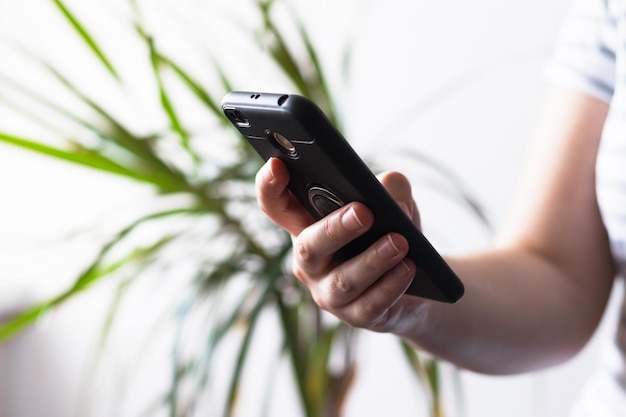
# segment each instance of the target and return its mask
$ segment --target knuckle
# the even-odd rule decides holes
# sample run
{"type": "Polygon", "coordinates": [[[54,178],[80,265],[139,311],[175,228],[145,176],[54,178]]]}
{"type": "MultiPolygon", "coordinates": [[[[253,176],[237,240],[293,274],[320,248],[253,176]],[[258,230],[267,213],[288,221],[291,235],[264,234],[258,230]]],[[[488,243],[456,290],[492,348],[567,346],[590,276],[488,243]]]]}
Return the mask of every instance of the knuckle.
{"type": "Polygon", "coordinates": [[[309,243],[304,238],[299,237],[294,240],[294,252],[296,256],[296,263],[311,264],[315,262],[315,256],[309,243]]]}
{"type": "Polygon", "coordinates": [[[314,300],[319,306],[325,310],[329,311],[343,307],[351,299],[357,288],[347,277],[342,269],[338,267],[338,269],[329,274],[323,283],[320,283],[318,293],[314,300]]]}
{"type": "Polygon", "coordinates": [[[323,278],[310,287],[313,300],[321,309],[334,313],[344,309],[355,297],[358,290],[358,286],[350,280],[342,269],[338,268],[337,270],[331,272],[323,278]]]}
{"type": "Polygon", "coordinates": [[[344,272],[340,267],[331,275],[329,287],[329,293],[334,294],[343,295],[352,293],[355,288],[354,286],[346,276],[344,272]]]}

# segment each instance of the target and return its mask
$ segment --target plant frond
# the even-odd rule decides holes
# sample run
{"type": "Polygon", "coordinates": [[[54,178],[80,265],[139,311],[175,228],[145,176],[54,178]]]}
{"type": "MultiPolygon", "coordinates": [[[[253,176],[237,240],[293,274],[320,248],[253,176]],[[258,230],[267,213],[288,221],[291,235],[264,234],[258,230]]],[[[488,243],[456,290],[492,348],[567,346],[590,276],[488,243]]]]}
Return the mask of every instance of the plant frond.
{"type": "Polygon", "coordinates": [[[69,9],[62,0],[52,0],[54,4],[63,15],[71,26],[76,32],[89,49],[117,81],[121,81],[121,79],[118,72],[113,65],[94,38],[86,28],[84,24],[69,9]]]}

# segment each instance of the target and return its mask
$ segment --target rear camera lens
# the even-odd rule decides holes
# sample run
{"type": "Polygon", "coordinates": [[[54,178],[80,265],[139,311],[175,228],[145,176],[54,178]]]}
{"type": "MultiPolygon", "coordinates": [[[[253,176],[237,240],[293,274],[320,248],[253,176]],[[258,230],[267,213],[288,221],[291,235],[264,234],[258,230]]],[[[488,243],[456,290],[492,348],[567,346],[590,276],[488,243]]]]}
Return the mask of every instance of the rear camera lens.
{"type": "Polygon", "coordinates": [[[284,136],[277,132],[268,132],[268,136],[273,139],[274,144],[285,154],[292,158],[297,158],[298,154],[297,150],[294,144],[284,136]]]}

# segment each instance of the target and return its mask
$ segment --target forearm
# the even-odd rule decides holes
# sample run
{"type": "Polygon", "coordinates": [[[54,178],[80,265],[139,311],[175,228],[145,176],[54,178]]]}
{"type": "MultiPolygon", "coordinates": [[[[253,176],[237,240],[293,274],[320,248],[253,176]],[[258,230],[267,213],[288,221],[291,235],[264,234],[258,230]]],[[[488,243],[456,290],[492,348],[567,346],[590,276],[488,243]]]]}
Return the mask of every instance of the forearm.
{"type": "Polygon", "coordinates": [[[492,373],[506,373],[526,371],[563,361],[579,350],[592,334],[603,313],[613,282],[614,267],[610,254],[607,235],[600,216],[595,193],[595,164],[602,128],[608,109],[606,103],[569,89],[555,88],[548,93],[544,114],[513,211],[498,236],[496,249],[482,254],[448,260],[466,285],[466,295],[457,305],[430,303],[418,308],[419,301],[409,302],[405,312],[410,317],[413,310],[429,317],[402,333],[408,338],[429,351],[465,367],[492,373]]]}
{"type": "Polygon", "coordinates": [[[460,366],[482,372],[501,374],[523,372],[562,362],[577,352],[588,340],[601,317],[605,300],[609,290],[601,281],[596,289],[572,285],[571,278],[542,257],[526,251],[516,250],[497,250],[478,255],[448,260],[466,285],[466,294],[460,302],[454,305],[415,301],[413,308],[407,307],[406,316],[414,315],[416,320],[406,319],[407,327],[398,333],[420,347],[460,366]]]}

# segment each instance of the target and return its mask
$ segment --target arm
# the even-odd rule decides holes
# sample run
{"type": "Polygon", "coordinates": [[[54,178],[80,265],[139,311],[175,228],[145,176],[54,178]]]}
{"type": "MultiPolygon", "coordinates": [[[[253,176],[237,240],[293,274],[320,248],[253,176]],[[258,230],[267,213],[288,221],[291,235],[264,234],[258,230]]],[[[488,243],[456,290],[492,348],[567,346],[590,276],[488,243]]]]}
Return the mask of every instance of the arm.
{"type": "MultiPolygon", "coordinates": [[[[595,161],[601,132],[608,105],[580,93],[564,89],[554,89],[548,97],[535,151],[528,169],[528,174],[513,214],[492,251],[448,260],[466,285],[466,295],[457,305],[447,305],[402,295],[412,276],[415,266],[406,257],[407,244],[401,235],[391,234],[358,256],[340,265],[333,260],[336,250],[368,228],[373,221],[371,212],[358,203],[349,205],[313,225],[304,211],[293,202],[285,188],[288,175],[281,164],[274,161],[260,172],[257,183],[260,206],[271,218],[294,236],[294,272],[309,289],[318,304],[349,324],[377,331],[393,332],[436,355],[468,368],[488,373],[509,373],[529,370],[563,361],[579,350],[589,338],[600,320],[611,288],[614,273],[605,231],[601,222],[595,195],[595,161]]],[[[417,222],[418,214],[407,181],[398,174],[392,173],[383,177],[382,182],[417,222]]]]}
{"type": "Polygon", "coordinates": [[[498,239],[495,250],[462,259],[450,259],[452,265],[466,282],[468,295],[455,310],[433,305],[427,329],[421,333],[408,331],[405,336],[426,348],[468,367],[489,372],[512,372],[528,370],[560,362],[572,356],[588,341],[602,316],[612,284],[614,273],[607,237],[598,210],[595,191],[595,163],[601,132],[608,108],[606,104],[583,94],[564,89],[554,89],[548,96],[543,118],[514,210],[498,239]],[[455,316],[465,318],[460,324],[454,325],[455,316]],[[450,334],[439,329],[453,329],[450,334]]]}

